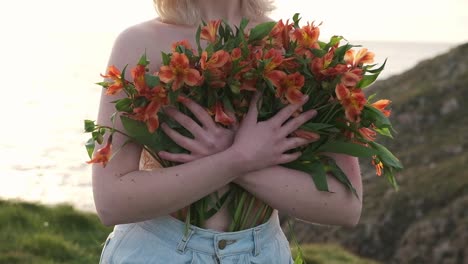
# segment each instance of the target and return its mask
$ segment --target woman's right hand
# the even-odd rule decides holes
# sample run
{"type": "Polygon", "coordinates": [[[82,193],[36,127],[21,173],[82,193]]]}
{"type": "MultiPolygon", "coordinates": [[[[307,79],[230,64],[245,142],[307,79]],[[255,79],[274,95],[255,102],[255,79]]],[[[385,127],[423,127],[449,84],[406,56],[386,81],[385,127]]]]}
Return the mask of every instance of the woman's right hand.
{"type": "Polygon", "coordinates": [[[257,122],[258,113],[257,102],[261,96],[261,92],[256,92],[252,99],[247,113],[237,129],[233,144],[230,148],[236,152],[248,171],[257,170],[276,165],[291,162],[300,157],[300,152],[285,154],[286,151],[292,149],[308,144],[317,139],[306,139],[298,137],[286,137],[309,120],[316,116],[317,112],[313,110],[306,111],[285,123],[284,122],[309,99],[306,96],[301,103],[288,105],[279,111],[276,115],[265,121],[257,122]]]}

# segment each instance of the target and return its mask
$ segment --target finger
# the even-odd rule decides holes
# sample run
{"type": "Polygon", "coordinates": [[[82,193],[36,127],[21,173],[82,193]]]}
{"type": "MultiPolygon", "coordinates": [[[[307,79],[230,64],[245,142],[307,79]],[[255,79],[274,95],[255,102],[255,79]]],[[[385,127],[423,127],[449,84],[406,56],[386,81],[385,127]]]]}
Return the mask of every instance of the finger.
{"type": "Polygon", "coordinates": [[[311,143],[311,140],[299,137],[289,137],[291,138],[286,138],[284,142],[282,144],[281,142],[280,149],[283,151],[281,152],[285,152],[288,150],[296,148],[311,143]]]}
{"type": "Polygon", "coordinates": [[[282,155],[278,161],[277,162],[278,164],[282,164],[291,162],[299,158],[302,154],[301,152],[297,152],[293,153],[287,154],[282,154],[282,155]]]}
{"type": "Polygon", "coordinates": [[[281,127],[280,134],[282,136],[284,136],[288,135],[296,130],[305,123],[316,116],[317,115],[317,111],[313,109],[302,113],[298,116],[290,120],[281,127]]]}
{"type": "Polygon", "coordinates": [[[202,128],[191,118],[177,110],[175,107],[167,107],[163,109],[164,113],[171,117],[193,134],[196,137],[201,137],[204,132],[203,128],[202,128]]]}
{"type": "Polygon", "coordinates": [[[179,154],[171,153],[164,151],[160,151],[157,155],[166,160],[175,162],[186,163],[195,160],[195,157],[191,156],[193,155],[185,154],[179,154]]]}
{"type": "Polygon", "coordinates": [[[272,126],[273,125],[277,127],[282,125],[288,118],[308,100],[308,96],[304,96],[303,101],[300,103],[295,104],[291,104],[281,109],[274,117],[270,118],[269,122],[272,122],[272,126]]]}
{"type": "Polygon", "coordinates": [[[205,109],[194,101],[188,98],[183,98],[185,99],[181,101],[195,116],[202,124],[203,126],[209,130],[213,129],[217,126],[216,125],[212,118],[205,109]]]}
{"type": "Polygon", "coordinates": [[[196,141],[190,138],[185,137],[175,130],[169,127],[166,123],[161,123],[161,127],[166,134],[178,145],[189,151],[194,152],[199,151],[199,149],[198,145],[196,141]]]}
{"type": "Polygon", "coordinates": [[[258,112],[257,104],[259,99],[261,98],[262,92],[260,91],[256,91],[254,95],[252,97],[250,102],[249,109],[244,119],[248,122],[255,123],[257,122],[258,112]]]}

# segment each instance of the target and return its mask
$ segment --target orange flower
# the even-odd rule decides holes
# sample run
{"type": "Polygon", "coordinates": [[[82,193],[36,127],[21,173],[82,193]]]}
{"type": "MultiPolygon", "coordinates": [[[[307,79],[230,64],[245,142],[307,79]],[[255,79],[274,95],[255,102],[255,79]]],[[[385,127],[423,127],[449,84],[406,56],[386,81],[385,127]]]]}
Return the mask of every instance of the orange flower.
{"type": "Polygon", "coordinates": [[[349,89],[343,84],[341,83],[336,86],[335,91],[337,97],[340,102],[344,108],[346,117],[350,122],[360,122],[360,116],[361,112],[364,107],[366,100],[365,96],[361,90],[362,89],[349,89]]]}
{"type": "Polygon", "coordinates": [[[111,148],[112,139],[113,135],[111,134],[108,139],[106,145],[102,148],[98,150],[97,151],[94,156],[92,160],[85,162],[89,164],[94,163],[102,163],[103,167],[105,168],[109,160],[111,155],[111,151],[112,147],[111,148]]]}
{"type": "Polygon", "coordinates": [[[212,43],[216,42],[216,40],[218,29],[221,23],[221,20],[213,20],[208,23],[207,26],[202,27],[201,30],[200,38],[208,41],[212,43]]]}
{"type": "Polygon", "coordinates": [[[363,73],[362,69],[359,68],[355,68],[351,70],[344,73],[341,78],[341,81],[345,86],[350,87],[354,87],[360,82],[363,77],[363,73]]]}
{"type": "Polygon", "coordinates": [[[306,24],[308,25],[297,29],[292,33],[291,37],[293,41],[297,41],[298,45],[296,49],[296,53],[301,54],[305,54],[308,49],[313,48],[320,48],[318,41],[317,43],[320,34],[320,30],[317,25],[315,27],[313,21],[312,24],[306,24]]]}
{"type": "Polygon", "coordinates": [[[215,105],[215,121],[217,122],[225,125],[229,125],[235,122],[235,120],[226,114],[224,111],[222,102],[218,101],[217,101],[215,105]]]}
{"type": "MultiPolygon", "coordinates": [[[[271,71],[277,68],[283,63],[284,57],[283,52],[277,49],[273,49],[273,48],[269,50],[268,50],[263,57],[263,59],[269,61],[265,66],[264,73],[270,72],[271,71]]],[[[258,53],[258,56],[261,56],[261,53],[258,53]]]]}
{"type": "Polygon", "coordinates": [[[186,50],[190,50],[190,51],[194,52],[194,50],[191,45],[188,41],[189,40],[183,40],[175,42],[171,45],[171,50],[172,52],[176,52],[176,48],[179,46],[181,46],[185,47],[186,50]]]}
{"type": "Polygon", "coordinates": [[[150,133],[154,133],[159,126],[159,121],[157,113],[162,105],[156,100],[152,100],[148,105],[142,107],[138,107],[133,109],[134,114],[130,116],[132,118],[139,121],[145,122],[150,133]]]}
{"type": "Polygon", "coordinates": [[[382,162],[375,156],[373,156],[372,164],[375,166],[376,172],[377,175],[380,176],[382,175],[382,170],[384,166],[382,162]]]}
{"type": "Polygon", "coordinates": [[[233,61],[236,60],[240,59],[242,55],[241,49],[237,47],[238,48],[234,48],[231,53],[231,58],[233,61]]]}
{"type": "Polygon", "coordinates": [[[359,133],[364,139],[365,139],[369,141],[374,141],[376,138],[376,132],[372,129],[364,127],[358,129],[359,133]]]}
{"type": "Polygon", "coordinates": [[[310,65],[311,69],[314,74],[316,79],[320,81],[321,80],[325,79],[327,77],[335,76],[343,73],[347,71],[348,69],[347,65],[342,64],[338,64],[333,67],[330,67],[330,65],[333,60],[335,53],[336,47],[332,47],[324,56],[320,58],[318,57],[313,58],[310,65]]]}
{"type": "Polygon", "coordinates": [[[371,52],[369,52],[367,48],[362,48],[364,49],[359,50],[356,56],[354,50],[348,50],[345,55],[344,59],[348,65],[350,65],[354,67],[367,63],[373,63],[375,54],[371,52]]]}
{"type": "Polygon", "coordinates": [[[140,94],[143,94],[149,90],[149,88],[146,84],[145,78],[146,70],[144,65],[137,65],[136,67],[132,69],[131,74],[134,81],[135,87],[140,94]]]}
{"type": "Polygon", "coordinates": [[[108,67],[108,71],[107,75],[105,75],[99,74],[104,78],[108,78],[112,79],[112,80],[107,87],[106,94],[109,95],[113,95],[121,91],[123,87],[123,83],[120,70],[119,70],[113,65],[112,65],[108,67]]]}
{"type": "Polygon", "coordinates": [[[226,84],[225,80],[227,76],[227,72],[230,67],[230,62],[231,57],[229,53],[223,50],[219,50],[212,55],[210,59],[207,59],[208,55],[206,51],[203,52],[200,60],[200,64],[201,68],[205,71],[204,77],[207,77],[210,87],[215,88],[223,88],[226,84]]]}
{"type": "Polygon", "coordinates": [[[382,99],[377,101],[372,104],[371,105],[381,111],[385,116],[389,117],[391,113],[391,110],[387,110],[385,109],[391,102],[391,101],[386,99],[382,99]]]}
{"type": "Polygon", "coordinates": [[[287,102],[283,98],[284,96],[289,103],[300,103],[304,95],[300,90],[304,85],[305,81],[305,77],[298,72],[288,75],[284,72],[276,70],[274,70],[265,75],[266,79],[272,82],[272,83],[276,88],[276,97],[283,99],[283,103],[287,102]]]}
{"type": "Polygon", "coordinates": [[[171,59],[169,66],[161,66],[159,74],[160,80],[165,83],[169,83],[172,82],[172,90],[175,91],[181,88],[184,84],[184,83],[190,86],[194,86],[198,84],[201,79],[200,73],[196,69],[190,68],[189,60],[185,54],[174,52],[171,59]]]}
{"type": "Polygon", "coordinates": [[[229,62],[230,58],[230,54],[227,52],[223,50],[218,50],[220,51],[216,51],[211,57],[208,61],[208,55],[206,51],[203,51],[202,55],[200,59],[200,65],[203,70],[223,67],[225,64],[229,62]]]}
{"type": "Polygon", "coordinates": [[[298,129],[293,132],[293,135],[299,137],[310,140],[318,140],[320,137],[320,135],[314,132],[309,131],[301,129],[298,129]]]}
{"type": "Polygon", "coordinates": [[[275,47],[287,49],[289,48],[290,40],[290,35],[294,25],[289,23],[289,18],[286,22],[286,24],[283,23],[282,18],[273,28],[271,32],[270,31],[270,36],[272,39],[273,44],[275,47]]]}

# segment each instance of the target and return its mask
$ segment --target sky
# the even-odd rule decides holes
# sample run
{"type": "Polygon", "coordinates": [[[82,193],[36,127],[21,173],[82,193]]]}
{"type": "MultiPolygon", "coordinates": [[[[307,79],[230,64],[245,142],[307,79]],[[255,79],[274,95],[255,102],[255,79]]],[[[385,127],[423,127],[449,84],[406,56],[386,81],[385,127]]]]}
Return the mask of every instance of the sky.
{"type": "MultiPolygon", "coordinates": [[[[351,40],[376,41],[432,42],[453,43],[468,42],[468,0],[394,0],[390,1],[368,0],[351,1],[347,0],[322,1],[306,0],[276,0],[277,10],[271,15],[274,19],[289,18],[296,12],[301,12],[304,21],[314,21],[323,22],[322,28],[322,35],[327,36],[336,34],[342,35],[351,40]]],[[[27,32],[33,34],[40,32],[105,32],[116,34],[128,26],[154,17],[155,13],[151,0],[81,0],[77,1],[65,0],[23,0],[21,1],[1,1],[0,6],[0,29],[14,34],[27,32]]]]}

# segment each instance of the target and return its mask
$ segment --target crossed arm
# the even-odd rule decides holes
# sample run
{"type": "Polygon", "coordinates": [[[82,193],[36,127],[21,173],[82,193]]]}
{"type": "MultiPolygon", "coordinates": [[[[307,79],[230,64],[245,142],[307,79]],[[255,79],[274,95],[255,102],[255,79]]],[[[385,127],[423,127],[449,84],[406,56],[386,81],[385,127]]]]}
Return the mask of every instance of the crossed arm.
{"type": "Polygon", "coordinates": [[[355,188],[360,198],[356,198],[352,193],[332,176],[327,177],[330,193],[317,190],[309,174],[300,171],[280,166],[274,166],[251,172],[245,175],[236,178],[235,182],[255,196],[274,208],[289,215],[308,222],[331,225],[350,226],[355,226],[358,222],[360,217],[362,205],[362,184],[358,159],[354,157],[342,154],[332,153],[323,153],[333,158],[348,177],[355,188]]]}
{"type": "MultiPolygon", "coordinates": [[[[362,182],[358,159],[349,155],[334,153],[321,153],[334,159],[337,164],[348,177],[358,194],[359,199],[331,175],[327,176],[330,192],[319,191],[315,186],[310,175],[301,171],[287,168],[279,165],[267,167],[262,169],[251,171],[243,175],[238,175],[233,181],[273,208],[304,221],[330,225],[353,226],[359,222],[362,206],[362,182]]],[[[189,162],[195,158],[197,152],[188,141],[175,131],[163,125],[164,132],[175,141],[194,151],[192,155],[181,154],[161,153],[164,159],[181,162],[189,162]]],[[[172,110],[166,113],[184,126],[189,127],[192,121],[178,111],[172,110]]],[[[203,117],[204,113],[197,105],[192,102],[186,106],[199,118],[209,121],[207,116],[203,117]]],[[[234,124],[233,130],[237,129],[238,124],[234,124]]],[[[193,145],[197,144],[192,141],[193,145]]]]}

